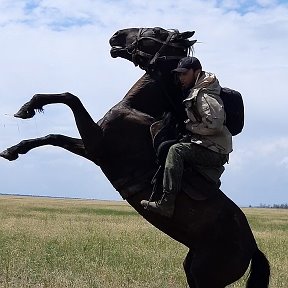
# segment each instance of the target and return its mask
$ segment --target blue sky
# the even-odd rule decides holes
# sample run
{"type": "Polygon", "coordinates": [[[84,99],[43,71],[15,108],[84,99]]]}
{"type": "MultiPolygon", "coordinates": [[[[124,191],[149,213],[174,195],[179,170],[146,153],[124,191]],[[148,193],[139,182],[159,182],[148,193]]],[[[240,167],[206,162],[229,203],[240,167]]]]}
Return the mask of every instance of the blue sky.
{"type": "MultiPolygon", "coordinates": [[[[74,137],[79,137],[72,114],[68,108],[60,104],[47,106],[44,113],[26,121],[17,119],[11,116],[36,93],[56,93],[68,91],[78,96],[97,122],[112,106],[122,99],[131,86],[144,72],[122,59],[111,59],[108,39],[119,29],[131,27],[150,27],[159,26],[167,29],[174,28],[181,31],[196,30],[195,37],[199,42],[195,47],[195,55],[201,59],[205,70],[216,73],[221,85],[239,90],[244,97],[246,115],[244,132],[234,138],[234,150],[222,180],[222,190],[240,206],[250,205],[287,203],[288,161],[287,108],[288,104],[286,86],[288,71],[288,60],[286,54],[288,43],[288,1],[266,0],[251,1],[241,0],[206,0],[152,1],[126,0],[120,1],[66,0],[12,1],[0,0],[0,41],[1,45],[0,64],[0,151],[25,139],[38,137],[53,133],[63,134],[74,137]]],[[[0,158],[0,193],[41,195],[106,199],[121,199],[98,167],[86,160],[58,148],[48,146],[35,149],[12,163],[0,158]]]]}

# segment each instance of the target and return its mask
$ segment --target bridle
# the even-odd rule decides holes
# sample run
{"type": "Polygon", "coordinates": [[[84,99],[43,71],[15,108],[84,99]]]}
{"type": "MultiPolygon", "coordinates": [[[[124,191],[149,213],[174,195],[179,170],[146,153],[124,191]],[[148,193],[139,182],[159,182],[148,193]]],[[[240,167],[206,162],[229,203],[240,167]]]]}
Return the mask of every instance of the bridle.
{"type": "Polygon", "coordinates": [[[152,36],[147,36],[143,35],[147,30],[152,28],[139,28],[139,29],[134,41],[129,45],[126,46],[125,50],[131,55],[131,59],[135,66],[139,66],[139,67],[147,72],[151,75],[153,75],[153,77],[159,84],[167,101],[176,114],[177,114],[178,109],[175,105],[174,101],[171,99],[169,91],[168,92],[166,86],[163,81],[162,72],[156,69],[156,65],[155,65],[157,61],[176,60],[177,62],[184,57],[190,54],[193,44],[198,40],[193,40],[191,41],[187,40],[187,44],[185,45],[182,43],[172,42],[180,34],[178,30],[169,31],[168,35],[164,41],[152,36]],[[140,47],[140,43],[145,39],[148,39],[158,43],[162,44],[156,53],[152,54],[142,51],[140,47]],[[161,55],[166,47],[172,47],[177,49],[181,49],[184,53],[181,55],[161,55]],[[138,62],[137,56],[142,57],[149,60],[144,64],[138,62]]]}
{"type": "Polygon", "coordinates": [[[145,70],[149,67],[153,67],[157,60],[163,60],[161,61],[169,60],[179,60],[185,56],[185,55],[179,56],[170,56],[166,55],[160,56],[167,46],[168,46],[184,50],[184,52],[186,48],[186,55],[191,52],[191,47],[194,43],[192,41],[190,47],[184,47],[180,44],[171,42],[179,35],[179,30],[172,30],[173,32],[168,33],[167,39],[163,41],[154,37],[148,36],[143,36],[144,32],[146,32],[148,28],[139,28],[139,30],[135,40],[131,44],[126,47],[127,52],[132,56],[132,61],[135,66],[139,66],[145,70]],[[139,46],[140,42],[145,39],[149,39],[162,44],[158,51],[154,54],[155,55],[141,51],[139,46]],[[147,67],[142,67],[137,61],[137,56],[143,57],[150,60],[147,67]]]}

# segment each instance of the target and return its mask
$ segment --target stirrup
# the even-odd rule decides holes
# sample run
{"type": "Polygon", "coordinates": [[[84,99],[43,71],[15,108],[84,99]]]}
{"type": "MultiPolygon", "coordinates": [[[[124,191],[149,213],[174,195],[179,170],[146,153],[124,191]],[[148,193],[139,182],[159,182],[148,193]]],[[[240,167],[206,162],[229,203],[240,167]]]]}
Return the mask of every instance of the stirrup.
{"type": "MultiPolygon", "coordinates": [[[[153,177],[151,181],[152,186],[153,184],[152,192],[149,198],[146,206],[144,206],[144,209],[148,209],[149,203],[153,201],[152,200],[157,190],[157,178],[162,168],[162,165],[159,165],[159,166],[153,177]]],[[[163,197],[162,195],[161,200],[163,197]]]]}
{"type": "Polygon", "coordinates": [[[152,202],[153,197],[157,188],[157,181],[155,181],[155,183],[153,185],[152,192],[149,198],[147,204],[143,207],[146,211],[147,210],[150,203],[151,202],[152,202]]]}
{"type": "Polygon", "coordinates": [[[162,165],[159,165],[159,166],[152,179],[151,182],[152,186],[154,184],[156,184],[158,175],[162,168],[162,165]]]}

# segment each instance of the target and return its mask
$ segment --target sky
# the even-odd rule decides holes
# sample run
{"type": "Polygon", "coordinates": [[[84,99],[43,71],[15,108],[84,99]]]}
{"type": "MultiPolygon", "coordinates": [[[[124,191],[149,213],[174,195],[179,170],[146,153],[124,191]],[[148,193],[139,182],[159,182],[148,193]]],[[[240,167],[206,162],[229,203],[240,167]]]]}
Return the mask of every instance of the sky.
{"type": "MultiPolygon", "coordinates": [[[[129,89],[145,72],[122,58],[112,59],[110,55],[109,39],[119,29],[134,27],[159,27],[183,31],[195,31],[194,55],[200,59],[204,70],[215,73],[222,87],[231,87],[241,92],[245,105],[245,126],[243,132],[233,138],[234,150],[231,154],[230,161],[221,179],[223,192],[240,206],[288,203],[287,187],[288,183],[288,153],[287,114],[288,100],[286,85],[288,73],[288,1],[266,0],[159,0],[155,1],[149,0],[64,0],[0,0],[0,152],[22,140],[39,137],[54,133],[75,137],[79,137],[72,113],[67,106],[61,104],[45,106],[44,114],[37,114],[34,118],[27,120],[13,118],[13,114],[36,93],[59,93],[68,91],[78,96],[95,121],[100,120],[108,110],[122,99],[129,89]]],[[[118,193],[95,164],[60,148],[45,146],[31,151],[12,162],[0,158],[0,193],[60,197],[71,197],[108,200],[122,200],[118,193]]]]}

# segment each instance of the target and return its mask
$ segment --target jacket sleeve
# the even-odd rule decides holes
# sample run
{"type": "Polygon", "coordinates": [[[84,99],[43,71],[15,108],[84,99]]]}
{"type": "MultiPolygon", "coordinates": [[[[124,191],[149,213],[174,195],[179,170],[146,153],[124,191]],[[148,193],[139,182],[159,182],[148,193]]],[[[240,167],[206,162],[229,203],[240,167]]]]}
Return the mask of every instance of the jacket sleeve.
{"type": "Polygon", "coordinates": [[[225,118],[225,114],[224,107],[222,101],[219,96],[210,95],[206,93],[199,93],[197,97],[197,108],[201,117],[202,122],[187,121],[186,128],[193,133],[201,135],[214,135],[222,131],[224,123],[225,118]]]}

